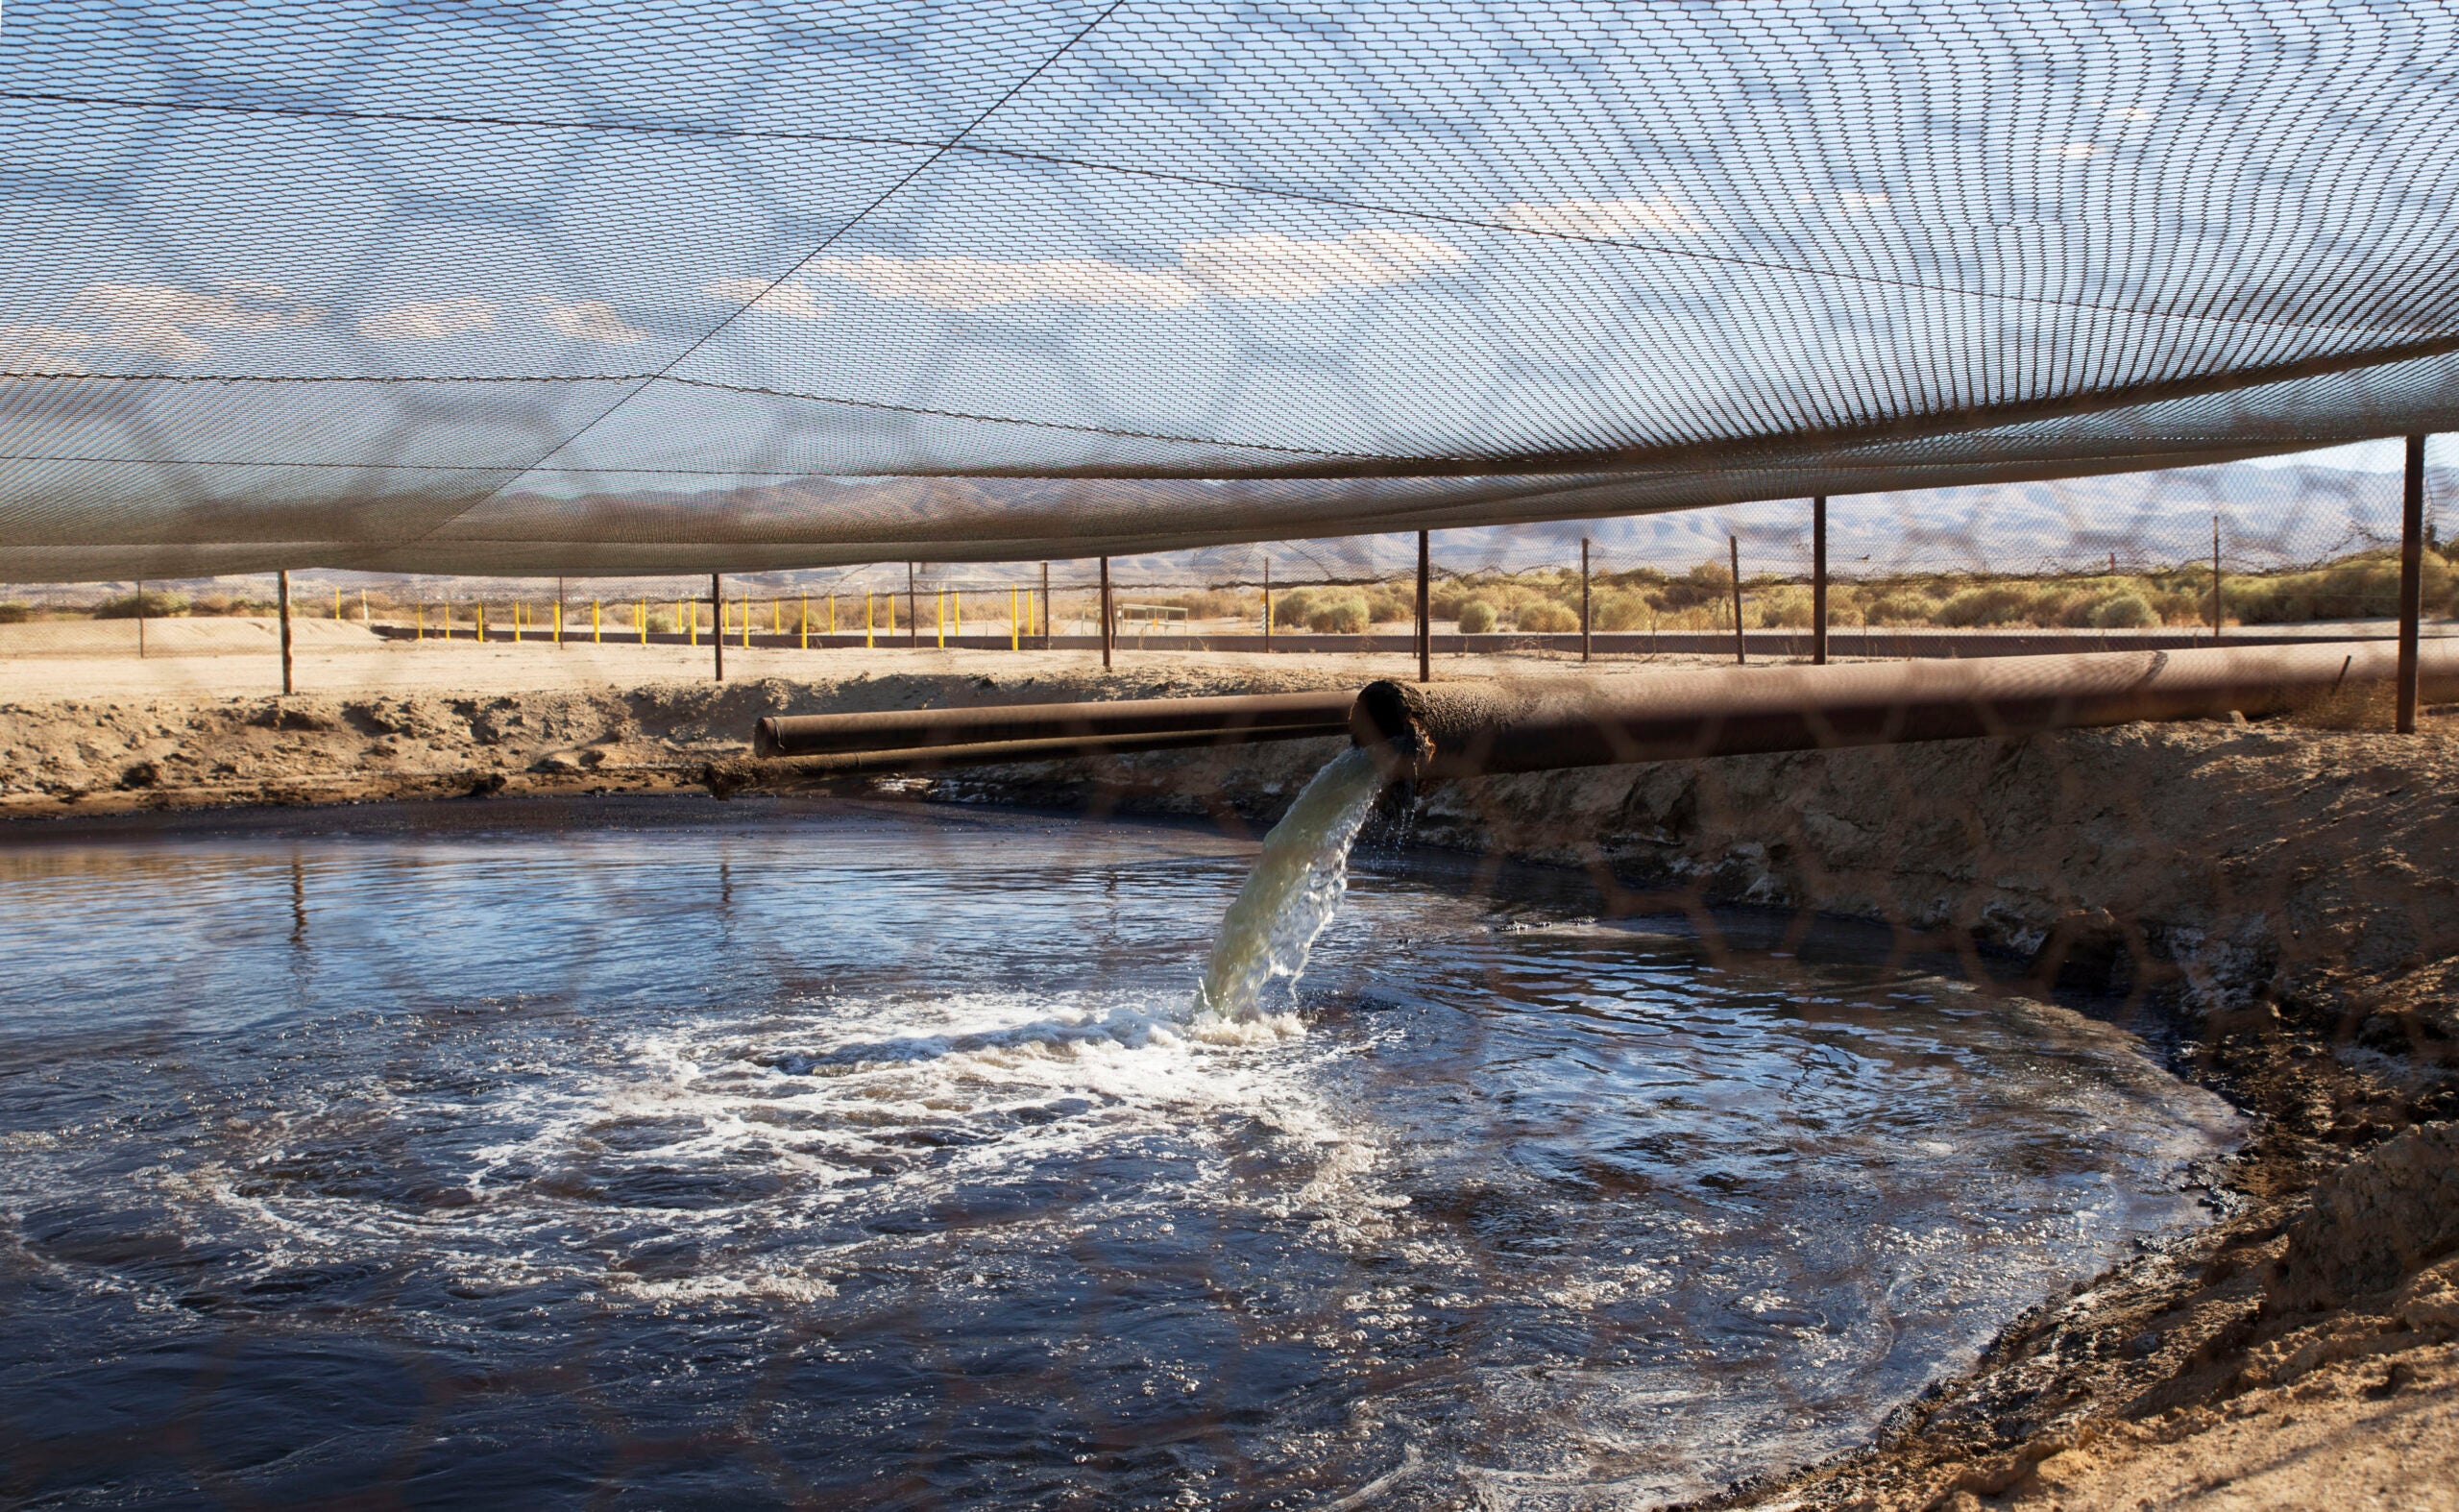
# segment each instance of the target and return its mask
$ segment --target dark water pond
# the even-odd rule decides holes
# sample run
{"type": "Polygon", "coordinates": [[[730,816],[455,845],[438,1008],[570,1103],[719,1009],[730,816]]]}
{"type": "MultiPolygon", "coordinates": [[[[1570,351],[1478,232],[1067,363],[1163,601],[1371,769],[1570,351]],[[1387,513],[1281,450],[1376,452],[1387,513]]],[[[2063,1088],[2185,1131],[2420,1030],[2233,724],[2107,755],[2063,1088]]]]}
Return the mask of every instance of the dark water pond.
{"type": "Polygon", "coordinates": [[[1184,1005],[1250,849],[1191,829],[937,811],[628,806],[572,824],[398,816],[20,842],[0,851],[0,1488],[33,1505],[1025,1506],[1641,1506],[1847,1446],[2039,1296],[2196,1217],[2191,1167],[2236,1137],[2225,1110],[2158,1070],[2125,1035],[2068,1010],[1984,993],[1875,953],[1844,930],[1777,952],[1754,919],[1582,921],[1557,903],[1369,859],[1287,1014],[1237,1031],[1190,1032],[1184,1005]]]}

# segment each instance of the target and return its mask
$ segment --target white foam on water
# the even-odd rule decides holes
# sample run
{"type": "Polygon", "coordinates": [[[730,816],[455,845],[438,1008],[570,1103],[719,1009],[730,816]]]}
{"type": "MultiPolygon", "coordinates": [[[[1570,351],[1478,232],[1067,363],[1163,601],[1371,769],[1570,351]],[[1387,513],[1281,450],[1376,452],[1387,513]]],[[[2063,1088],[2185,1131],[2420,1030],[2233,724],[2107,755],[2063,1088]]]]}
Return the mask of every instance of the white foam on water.
{"type": "Polygon", "coordinates": [[[1340,754],[1320,770],[1266,838],[1253,871],[1222,920],[1195,999],[1197,1022],[1218,1026],[1258,1020],[1262,995],[1275,980],[1294,980],[1303,972],[1312,945],[1329,922],[1347,890],[1347,860],[1358,832],[1386,780],[1371,753],[1354,747],[1340,754]]]}

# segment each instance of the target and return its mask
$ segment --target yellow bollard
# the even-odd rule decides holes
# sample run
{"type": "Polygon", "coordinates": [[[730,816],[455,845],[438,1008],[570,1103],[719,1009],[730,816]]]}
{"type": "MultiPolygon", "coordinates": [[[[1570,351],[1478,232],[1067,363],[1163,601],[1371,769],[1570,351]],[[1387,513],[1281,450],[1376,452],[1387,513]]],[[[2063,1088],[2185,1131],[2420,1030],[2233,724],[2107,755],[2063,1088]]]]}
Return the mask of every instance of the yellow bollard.
{"type": "Polygon", "coordinates": [[[416,640],[423,643],[424,639],[424,605],[414,606],[416,617],[416,640]]]}
{"type": "Polygon", "coordinates": [[[636,601],[636,625],[640,644],[645,646],[649,644],[648,633],[648,618],[645,601],[636,601]]]}
{"type": "Polygon", "coordinates": [[[513,643],[517,645],[522,642],[523,622],[523,604],[517,598],[510,607],[511,638],[513,643]]]}
{"type": "Polygon", "coordinates": [[[340,622],[344,619],[343,608],[343,591],[336,586],[333,596],[334,601],[333,618],[336,622],[340,622]]]}
{"type": "Polygon", "coordinates": [[[482,599],[475,604],[475,640],[483,645],[487,638],[486,605],[482,599]]]}
{"type": "Polygon", "coordinates": [[[591,610],[592,620],[592,644],[602,644],[600,610],[600,601],[593,597],[591,610]]]}
{"type": "Polygon", "coordinates": [[[801,596],[799,606],[800,648],[808,650],[809,646],[811,617],[808,594],[801,596]]]}
{"type": "Polygon", "coordinates": [[[962,635],[962,590],[952,590],[950,596],[953,634],[961,639],[962,635]]]}
{"type": "Polygon", "coordinates": [[[875,644],[873,618],[873,597],[870,591],[864,593],[864,644],[866,648],[874,647],[875,644]]]}
{"type": "Polygon", "coordinates": [[[937,648],[945,648],[947,638],[946,592],[942,590],[936,596],[935,610],[935,631],[937,648]]]}
{"type": "Polygon", "coordinates": [[[782,600],[772,600],[772,633],[782,634],[782,600]]]}
{"type": "Polygon", "coordinates": [[[827,631],[832,637],[837,631],[837,596],[832,592],[827,597],[827,631]]]}
{"type": "Polygon", "coordinates": [[[1010,595],[1010,651],[1020,650],[1021,641],[1021,632],[1018,621],[1018,590],[1011,584],[1010,595]]]}

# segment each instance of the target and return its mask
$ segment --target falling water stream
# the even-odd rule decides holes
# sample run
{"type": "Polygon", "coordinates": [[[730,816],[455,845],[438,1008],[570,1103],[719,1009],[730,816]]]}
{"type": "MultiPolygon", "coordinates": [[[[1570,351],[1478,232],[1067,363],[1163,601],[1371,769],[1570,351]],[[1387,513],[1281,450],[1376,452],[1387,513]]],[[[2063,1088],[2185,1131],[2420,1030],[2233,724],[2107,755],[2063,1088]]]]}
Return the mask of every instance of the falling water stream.
{"type": "Polygon", "coordinates": [[[1347,757],[1320,775],[1258,854],[1205,829],[913,806],[506,803],[102,828],[0,849],[0,1478],[26,1506],[410,1503],[539,1506],[1645,1507],[1848,1446],[2041,1296],[2198,1220],[2201,1165],[2238,1137],[2233,1117],[2087,1012],[1982,989],[1845,924],[1793,938],[1754,915],[1598,921],[1543,878],[1478,884],[1432,860],[1345,854],[1375,796],[1372,772],[1347,757]]]}

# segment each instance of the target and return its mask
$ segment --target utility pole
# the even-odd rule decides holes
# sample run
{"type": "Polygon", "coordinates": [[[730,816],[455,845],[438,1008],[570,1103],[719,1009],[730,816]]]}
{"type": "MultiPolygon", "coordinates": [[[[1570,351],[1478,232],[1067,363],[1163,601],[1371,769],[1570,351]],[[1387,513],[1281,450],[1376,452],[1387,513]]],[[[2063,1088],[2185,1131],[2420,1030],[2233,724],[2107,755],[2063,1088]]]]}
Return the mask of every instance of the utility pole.
{"type": "Polygon", "coordinates": [[[2396,731],[2404,734],[2415,732],[2419,695],[2419,669],[2425,435],[2408,436],[2403,503],[2398,661],[2396,731]]]}
{"type": "Polygon", "coordinates": [[[1813,500],[1813,567],[1814,571],[1813,646],[1814,665],[1825,665],[1828,660],[1828,575],[1827,497],[1815,496],[1813,500]]]}

